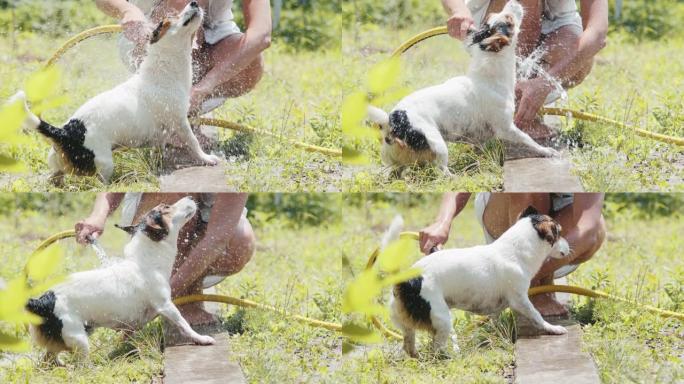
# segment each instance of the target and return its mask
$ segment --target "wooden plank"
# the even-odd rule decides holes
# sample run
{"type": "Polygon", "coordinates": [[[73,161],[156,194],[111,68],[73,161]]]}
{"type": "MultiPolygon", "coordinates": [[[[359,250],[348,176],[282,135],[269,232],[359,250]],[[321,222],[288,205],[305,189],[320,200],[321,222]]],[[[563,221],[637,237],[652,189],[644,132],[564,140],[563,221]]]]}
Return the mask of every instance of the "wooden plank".
{"type": "Polygon", "coordinates": [[[195,192],[199,191],[206,192],[235,192],[228,187],[226,179],[226,170],[225,165],[221,164],[215,166],[202,166],[182,168],[167,175],[160,176],[160,192],[195,192]]]}
{"type": "Polygon", "coordinates": [[[167,347],[164,352],[164,376],[163,383],[168,384],[240,384],[247,383],[238,363],[230,362],[229,338],[227,333],[221,333],[212,336],[216,339],[216,344],[211,346],[181,345],[167,347]]]}
{"type": "Polygon", "coordinates": [[[568,159],[562,157],[560,158],[526,158],[504,161],[504,190],[507,192],[582,192],[584,189],[579,178],[571,173],[571,165],[568,159]]]}

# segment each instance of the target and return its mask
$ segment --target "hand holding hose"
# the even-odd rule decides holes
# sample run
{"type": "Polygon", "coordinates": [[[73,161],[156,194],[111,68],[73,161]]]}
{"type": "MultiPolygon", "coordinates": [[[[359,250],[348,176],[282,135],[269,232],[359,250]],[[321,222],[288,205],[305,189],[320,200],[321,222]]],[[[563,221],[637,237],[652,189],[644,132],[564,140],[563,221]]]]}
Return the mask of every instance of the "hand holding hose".
{"type": "Polygon", "coordinates": [[[419,245],[422,252],[427,255],[441,249],[443,244],[447,243],[450,227],[441,223],[437,222],[423,229],[419,233],[419,245]]]}
{"type": "Polygon", "coordinates": [[[77,243],[83,245],[87,245],[92,243],[99,237],[100,237],[104,230],[104,223],[90,218],[86,218],[88,219],[82,220],[75,224],[75,236],[77,243]]]}

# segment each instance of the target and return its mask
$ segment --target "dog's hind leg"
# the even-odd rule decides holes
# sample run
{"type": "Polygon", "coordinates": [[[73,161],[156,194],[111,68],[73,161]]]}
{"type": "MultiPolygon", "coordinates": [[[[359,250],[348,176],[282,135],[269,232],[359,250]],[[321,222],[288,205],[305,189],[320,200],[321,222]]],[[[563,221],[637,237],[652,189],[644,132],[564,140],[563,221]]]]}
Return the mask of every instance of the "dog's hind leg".
{"type": "Polygon", "coordinates": [[[89,354],[89,345],[88,336],[83,323],[76,320],[70,320],[68,321],[64,320],[63,322],[62,337],[66,346],[77,355],[79,360],[82,361],[86,360],[89,354]]]}
{"type": "Polygon", "coordinates": [[[99,150],[95,155],[95,160],[94,160],[97,171],[97,175],[99,176],[103,183],[108,184],[110,181],[114,171],[113,158],[111,150],[99,150]]]}
{"type": "MultiPolygon", "coordinates": [[[[431,310],[430,315],[432,326],[434,330],[433,339],[433,350],[435,353],[446,354],[448,350],[449,341],[454,342],[451,336],[453,332],[452,320],[449,308],[441,295],[439,298],[433,298],[430,300],[431,310]]],[[[455,344],[456,351],[458,351],[458,346],[455,344]]]]}

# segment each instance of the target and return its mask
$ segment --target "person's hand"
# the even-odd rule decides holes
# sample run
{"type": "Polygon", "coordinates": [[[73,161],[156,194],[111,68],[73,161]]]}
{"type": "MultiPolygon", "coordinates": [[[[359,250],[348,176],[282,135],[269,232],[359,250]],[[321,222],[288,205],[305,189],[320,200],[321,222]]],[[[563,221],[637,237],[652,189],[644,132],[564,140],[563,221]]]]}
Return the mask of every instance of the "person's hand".
{"type": "Polygon", "coordinates": [[[124,36],[129,40],[135,44],[132,53],[135,58],[140,59],[144,56],[147,43],[151,35],[151,29],[145,16],[139,8],[132,6],[127,9],[123,14],[120,23],[122,26],[124,36]]]}
{"type": "Polygon", "coordinates": [[[419,233],[419,245],[422,252],[427,255],[433,251],[433,248],[441,249],[441,247],[448,239],[450,229],[448,225],[444,225],[440,223],[435,223],[423,229],[419,233]]]}
{"type": "Polygon", "coordinates": [[[210,96],[211,92],[203,87],[201,83],[198,83],[191,88],[190,102],[189,115],[193,116],[199,113],[203,102],[210,96]]]}
{"type": "Polygon", "coordinates": [[[531,126],[548,95],[554,88],[550,82],[541,78],[535,78],[527,80],[521,81],[516,84],[516,97],[518,100],[518,105],[514,120],[516,127],[521,128],[531,126]]]}
{"type": "Polygon", "coordinates": [[[89,244],[96,239],[103,233],[104,229],[104,223],[90,218],[88,218],[75,224],[76,241],[80,244],[85,245],[89,244]]]}
{"type": "Polygon", "coordinates": [[[447,21],[447,27],[449,35],[454,38],[463,41],[467,36],[468,30],[474,27],[474,21],[470,12],[467,8],[463,9],[464,10],[454,12],[451,16],[447,21]]]}

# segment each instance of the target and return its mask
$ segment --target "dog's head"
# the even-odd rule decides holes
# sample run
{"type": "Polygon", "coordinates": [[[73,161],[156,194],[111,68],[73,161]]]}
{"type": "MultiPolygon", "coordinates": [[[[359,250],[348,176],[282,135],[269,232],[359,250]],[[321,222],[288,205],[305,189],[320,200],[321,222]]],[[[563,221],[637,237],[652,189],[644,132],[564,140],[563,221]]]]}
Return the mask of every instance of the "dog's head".
{"type": "Polygon", "coordinates": [[[551,217],[547,215],[541,214],[533,206],[529,206],[526,210],[521,213],[519,220],[528,219],[532,227],[537,233],[539,241],[547,243],[551,246],[551,251],[550,256],[554,258],[562,258],[568,256],[570,253],[570,248],[566,239],[561,236],[562,228],[560,224],[551,217]]]}
{"type": "Polygon", "coordinates": [[[468,47],[478,47],[480,51],[486,52],[497,53],[510,46],[514,47],[514,42],[518,34],[524,11],[523,8],[517,0],[510,0],[500,13],[492,14],[481,28],[476,30],[472,29],[469,33],[467,44],[468,47]]]}
{"type": "Polygon", "coordinates": [[[168,238],[176,238],[180,230],[192,217],[195,213],[197,208],[196,204],[191,197],[186,197],[171,205],[162,203],[147,212],[136,225],[124,226],[115,225],[133,236],[139,233],[147,237],[151,240],[157,242],[163,241],[168,238]]]}
{"type": "Polygon", "coordinates": [[[194,38],[194,34],[198,30],[202,23],[203,16],[203,12],[196,1],[192,1],[176,16],[168,17],[158,23],[150,38],[150,44],[156,44],[160,43],[167,44],[177,44],[178,40],[188,39],[189,42],[194,38]]]}

